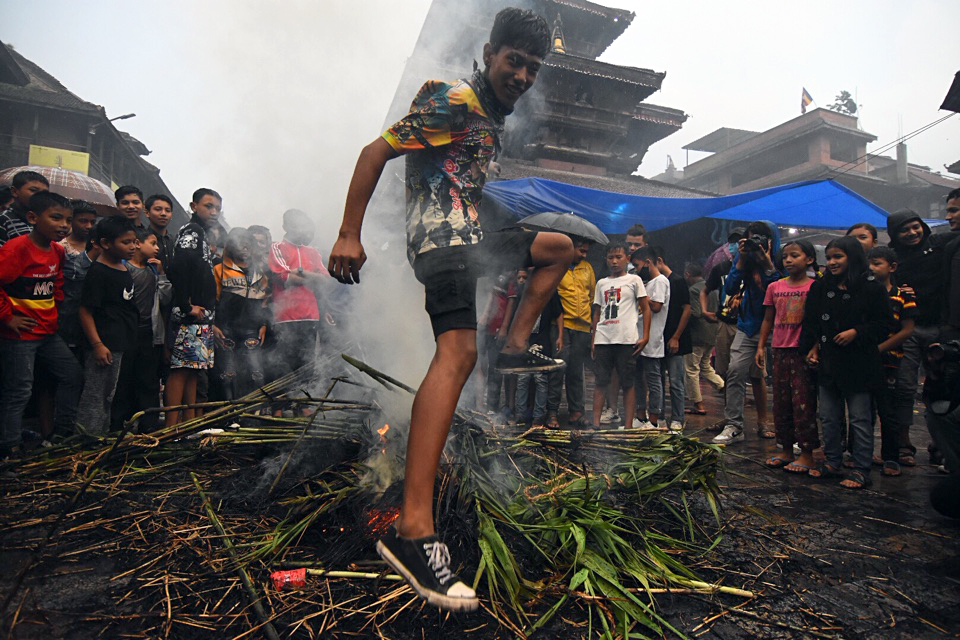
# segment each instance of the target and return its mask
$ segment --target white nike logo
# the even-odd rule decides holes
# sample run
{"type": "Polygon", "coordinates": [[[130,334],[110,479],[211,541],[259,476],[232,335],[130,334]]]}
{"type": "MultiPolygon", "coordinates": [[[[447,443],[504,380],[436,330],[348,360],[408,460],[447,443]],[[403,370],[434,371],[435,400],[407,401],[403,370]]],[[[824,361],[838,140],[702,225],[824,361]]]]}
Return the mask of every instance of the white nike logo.
{"type": "Polygon", "coordinates": [[[124,300],[132,300],[133,298],[134,289],[131,286],[131,288],[128,292],[125,288],[123,291],[123,296],[124,300]]]}

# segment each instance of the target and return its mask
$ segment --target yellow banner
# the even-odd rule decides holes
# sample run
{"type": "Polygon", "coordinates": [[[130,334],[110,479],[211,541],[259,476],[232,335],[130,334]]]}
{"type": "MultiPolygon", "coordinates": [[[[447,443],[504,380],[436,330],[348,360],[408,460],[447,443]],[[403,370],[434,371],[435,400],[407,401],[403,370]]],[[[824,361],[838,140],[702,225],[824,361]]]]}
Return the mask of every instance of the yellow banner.
{"type": "Polygon", "coordinates": [[[60,168],[79,172],[88,175],[90,157],[88,153],[67,150],[30,144],[28,164],[39,166],[60,168]]]}

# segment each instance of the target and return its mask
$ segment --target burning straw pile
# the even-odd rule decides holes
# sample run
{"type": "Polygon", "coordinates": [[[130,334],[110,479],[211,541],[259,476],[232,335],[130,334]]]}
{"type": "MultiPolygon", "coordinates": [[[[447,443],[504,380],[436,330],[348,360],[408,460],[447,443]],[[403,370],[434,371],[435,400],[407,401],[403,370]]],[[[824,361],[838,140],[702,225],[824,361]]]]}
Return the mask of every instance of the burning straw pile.
{"type": "Polygon", "coordinates": [[[13,478],[4,483],[0,524],[6,532],[5,556],[24,567],[18,580],[4,579],[5,614],[18,635],[53,629],[80,636],[96,631],[107,637],[328,637],[340,635],[420,637],[425,624],[461,625],[455,635],[480,637],[573,636],[683,636],[657,612],[656,595],[665,592],[752,595],[742,590],[703,583],[692,570],[716,543],[718,448],[679,436],[632,431],[588,432],[503,429],[478,414],[458,412],[441,467],[436,508],[441,536],[474,573],[482,611],[450,618],[427,608],[376,558],[372,544],[396,518],[401,486],[393,470],[402,469],[403,434],[385,425],[389,405],[407,402],[409,387],[345,355],[354,370],[321,383],[306,369],[286,377],[237,402],[211,404],[205,417],[147,434],[130,434],[97,447],[76,437],[20,463],[13,478]],[[296,403],[307,417],[276,419],[260,413],[277,399],[296,403]]]}

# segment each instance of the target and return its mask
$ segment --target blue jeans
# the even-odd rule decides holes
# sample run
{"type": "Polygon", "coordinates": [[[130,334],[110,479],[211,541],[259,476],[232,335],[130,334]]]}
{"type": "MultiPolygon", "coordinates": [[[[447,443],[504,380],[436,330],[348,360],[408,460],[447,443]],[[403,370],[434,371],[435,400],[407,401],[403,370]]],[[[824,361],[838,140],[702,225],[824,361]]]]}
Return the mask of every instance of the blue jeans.
{"type": "Polygon", "coordinates": [[[870,473],[874,446],[874,433],[871,406],[871,394],[867,391],[857,392],[845,395],[836,387],[819,385],[818,408],[823,431],[823,448],[827,463],[833,468],[839,470],[842,464],[843,445],[842,440],[846,424],[844,418],[844,403],[846,403],[851,435],[853,439],[852,448],[853,461],[856,468],[867,475],[870,473]]]}
{"type": "Polygon", "coordinates": [[[517,376],[516,407],[514,414],[518,422],[523,422],[526,416],[531,383],[535,386],[534,405],[532,420],[533,425],[543,424],[546,412],[548,387],[547,373],[537,373],[517,376]]]}
{"type": "Polygon", "coordinates": [[[646,413],[658,416],[662,415],[663,404],[662,369],[662,358],[651,358],[644,356],[640,356],[638,360],[642,362],[644,376],[646,383],[649,400],[649,403],[643,401],[642,394],[638,396],[638,409],[639,407],[638,415],[646,413]]]}
{"type": "Polygon", "coordinates": [[[62,432],[73,432],[82,381],[80,365],[61,337],[55,334],[39,340],[0,340],[0,355],[4,363],[0,375],[0,445],[7,447],[18,446],[21,440],[23,414],[31,396],[36,362],[40,361],[57,383],[55,425],[62,432]]]}
{"type": "MultiPolygon", "coordinates": [[[[670,421],[683,424],[684,420],[685,396],[685,371],[683,355],[668,355],[662,361],[663,369],[669,377],[670,404],[671,412],[670,421]]],[[[662,405],[665,411],[667,405],[665,395],[667,389],[663,388],[664,398],[662,405]]]]}

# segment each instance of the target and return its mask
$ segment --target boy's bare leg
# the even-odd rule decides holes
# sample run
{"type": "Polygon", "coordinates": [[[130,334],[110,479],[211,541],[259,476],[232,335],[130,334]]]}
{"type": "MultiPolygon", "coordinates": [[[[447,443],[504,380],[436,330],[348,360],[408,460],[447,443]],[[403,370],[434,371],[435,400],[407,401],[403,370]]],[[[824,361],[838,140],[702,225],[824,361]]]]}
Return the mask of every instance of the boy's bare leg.
{"type": "Polygon", "coordinates": [[[403,502],[397,528],[399,535],[405,538],[423,538],[434,534],[433,494],[439,459],[445,444],[460,394],[476,363],[477,355],[475,330],[460,329],[444,332],[437,338],[435,354],[426,375],[417,392],[413,405],[407,449],[403,502]]]}
{"type": "Polygon", "coordinates": [[[603,410],[606,397],[607,389],[599,387],[595,387],[593,395],[593,424],[594,428],[600,428],[600,416],[603,410]]]}
{"type": "Polygon", "coordinates": [[[751,382],[757,413],[758,425],[770,426],[768,422],[767,407],[767,387],[764,379],[752,379],[751,382]]]}
{"type": "Polygon", "coordinates": [[[623,425],[629,428],[632,426],[636,411],[636,395],[635,386],[633,384],[628,388],[623,389],[625,413],[623,425]]]}
{"type": "Polygon", "coordinates": [[[519,353],[526,350],[531,332],[537,319],[551,297],[557,290],[559,284],[574,258],[574,248],[571,239],[563,234],[548,232],[539,232],[530,249],[531,257],[536,268],[526,284],[525,289],[512,323],[503,349],[503,353],[519,353]]]}

